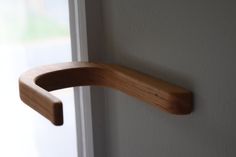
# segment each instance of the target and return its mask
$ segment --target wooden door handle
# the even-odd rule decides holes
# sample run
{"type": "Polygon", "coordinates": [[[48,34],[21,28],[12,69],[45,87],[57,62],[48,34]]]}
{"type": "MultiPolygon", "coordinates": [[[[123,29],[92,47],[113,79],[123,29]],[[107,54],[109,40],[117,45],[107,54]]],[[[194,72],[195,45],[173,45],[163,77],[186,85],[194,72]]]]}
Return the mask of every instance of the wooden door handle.
{"type": "Polygon", "coordinates": [[[192,110],[192,92],[177,86],[136,71],[119,65],[103,64],[84,62],[71,62],[67,63],[64,63],[39,67],[28,71],[20,76],[19,83],[20,96],[23,102],[24,102],[38,112],[51,121],[55,125],[63,125],[63,116],[62,103],[59,99],[52,95],[49,91],[68,87],[92,85],[110,87],[118,90],[144,101],[158,106],[168,112],[175,114],[189,114],[192,110]]]}

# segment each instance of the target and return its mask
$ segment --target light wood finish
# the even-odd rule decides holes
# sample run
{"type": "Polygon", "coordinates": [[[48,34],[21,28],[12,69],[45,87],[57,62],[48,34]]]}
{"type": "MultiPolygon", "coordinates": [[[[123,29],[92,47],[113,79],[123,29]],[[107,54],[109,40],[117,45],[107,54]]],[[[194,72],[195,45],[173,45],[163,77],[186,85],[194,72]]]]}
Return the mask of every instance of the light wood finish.
{"type": "Polygon", "coordinates": [[[148,103],[153,104],[168,112],[175,114],[189,114],[192,110],[192,92],[177,86],[136,71],[119,65],[103,64],[83,62],[71,62],[67,63],[64,63],[39,67],[26,72],[27,73],[22,74],[19,80],[19,84],[20,96],[23,102],[24,102],[38,112],[51,121],[55,125],[63,125],[63,116],[62,103],[59,99],[52,95],[49,91],[70,87],[92,85],[109,87],[123,92],[131,96],[133,96],[148,103]]]}

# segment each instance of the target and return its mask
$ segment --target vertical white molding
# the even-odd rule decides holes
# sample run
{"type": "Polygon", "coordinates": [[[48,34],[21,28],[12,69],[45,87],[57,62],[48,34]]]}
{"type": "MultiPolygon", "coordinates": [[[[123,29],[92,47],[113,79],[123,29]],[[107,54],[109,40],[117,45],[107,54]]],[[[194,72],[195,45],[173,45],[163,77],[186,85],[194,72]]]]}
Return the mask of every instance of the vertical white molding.
{"type": "MultiPolygon", "coordinates": [[[[93,138],[92,118],[91,107],[91,101],[90,88],[88,87],[79,87],[81,88],[76,88],[74,89],[75,97],[75,108],[77,134],[78,157],[94,157],[93,138]]],[[[73,61],[88,61],[88,51],[87,40],[86,13],[85,0],[69,0],[70,20],[71,43],[72,53],[72,57],[73,61]]]]}

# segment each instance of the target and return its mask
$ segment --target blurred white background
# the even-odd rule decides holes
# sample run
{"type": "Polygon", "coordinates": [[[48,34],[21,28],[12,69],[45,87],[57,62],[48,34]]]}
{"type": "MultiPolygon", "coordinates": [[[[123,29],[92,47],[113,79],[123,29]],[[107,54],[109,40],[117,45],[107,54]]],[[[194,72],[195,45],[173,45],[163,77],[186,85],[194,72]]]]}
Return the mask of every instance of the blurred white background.
{"type": "Polygon", "coordinates": [[[0,88],[0,136],[0,157],[76,157],[76,135],[73,90],[68,89],[52,92],[64,101],[64,125],[60,127],[56,127],[43,117],[23,103],[19,100],[18,85],[18,79],[21,73],[33,67],[42,65],[68,61],[71,61],[70,37],[69,30],[69,19],[68,0],[0,0],[0,88]]]}

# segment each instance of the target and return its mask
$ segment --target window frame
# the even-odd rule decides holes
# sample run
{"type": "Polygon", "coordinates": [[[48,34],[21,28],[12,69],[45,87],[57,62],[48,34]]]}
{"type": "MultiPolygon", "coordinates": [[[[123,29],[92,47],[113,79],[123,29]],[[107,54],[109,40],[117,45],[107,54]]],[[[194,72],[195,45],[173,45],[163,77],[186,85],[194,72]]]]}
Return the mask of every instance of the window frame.
{"type": "MultiPolygon", "coordinates": [[[[93,138],[92,116],[91,107],[91,102],[90,87],[74,87],[75,109],[76,124],[77,144],[77,151],[78,157],[94,157],[93,138]]],[[[70,26],[71,45],[72,57],[72,61],[88,61],[88,54],[87,37],[86,14],[85,0],[69,0],[69,4],[70,26]]]]}

